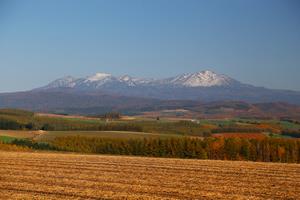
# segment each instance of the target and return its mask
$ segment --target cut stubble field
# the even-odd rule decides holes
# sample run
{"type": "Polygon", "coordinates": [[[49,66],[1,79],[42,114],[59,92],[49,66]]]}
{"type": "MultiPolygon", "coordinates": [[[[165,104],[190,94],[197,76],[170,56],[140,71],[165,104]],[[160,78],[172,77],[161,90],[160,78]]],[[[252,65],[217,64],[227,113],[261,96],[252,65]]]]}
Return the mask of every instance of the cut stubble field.
{"type": "Polygon", "coordinates": [[[300,164],[263,163],[231,161],[192,160],[157,158],[128,157],[124,156],[85,155],[73,154],[48,153],[0,152],[0,191],[2,199],[299,199],[300,187],[300,164]]]}
{"type": "Polygon", "coordinates": [[[20,139],[31,138],[33,138],[39,135],[40,134],[42,133],[38,131],[29,131],[13,130],[0,130],[0,136],[5,136],[12,137],[20,139]]]}

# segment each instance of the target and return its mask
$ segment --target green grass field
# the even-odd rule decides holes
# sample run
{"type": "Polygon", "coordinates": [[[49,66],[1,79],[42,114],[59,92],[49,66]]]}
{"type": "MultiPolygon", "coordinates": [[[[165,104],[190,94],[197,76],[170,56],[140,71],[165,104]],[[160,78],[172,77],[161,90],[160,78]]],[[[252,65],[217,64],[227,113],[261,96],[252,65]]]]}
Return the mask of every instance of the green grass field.
{"type": "Polygon", "coordinates": [[[267,134],[269,137],[274,138],[291,138],[293,137],[285,135],[279,134],[267,134]]]}
{"type": "Polygon", "coordinates": [[[18,138],[7,136],[0,136],[0,142],[7,143],[9,143],[15,140],[16,139],[18,138]]]}
{"type": "Polygon", "coordinates": [[[298,124],[293,123],[285,121],[280,121],[280,125],[285,129],[291,129],[296,130],[300,129],[300,125],[298,124]]]}
{"type": "Polygon", "coordinates": [[[221,125],[232,125],[236,124],[235,120],[233,119],[223,119],[225,120],[221,119],[223,120],[219,119],[203,119],[198,122],[201,124],[209,124],[218,125],[216,126],[221,125]]]}

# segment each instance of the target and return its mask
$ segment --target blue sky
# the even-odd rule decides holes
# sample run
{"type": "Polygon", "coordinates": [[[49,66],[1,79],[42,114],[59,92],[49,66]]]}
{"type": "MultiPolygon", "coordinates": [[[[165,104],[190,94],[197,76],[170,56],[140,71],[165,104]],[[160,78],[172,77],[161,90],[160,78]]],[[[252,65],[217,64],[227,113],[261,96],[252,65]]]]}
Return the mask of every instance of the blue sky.
{"type": "Polygon", "coordinates": [[[300,1],[296,0],[150,0],[100,0],[96,1],[74,0],[0,0],[0,92],[16,91],[30,89],[44,85],[57,78],[67,75],[82,77],[99,72],[105,72],[117,75],[128,74],[133,76],[161,78],[176,75],[187,72],[193,72],[210,69],[218,73],[223,73],[243,82],[273,88],[300,90],[300,1]]]}

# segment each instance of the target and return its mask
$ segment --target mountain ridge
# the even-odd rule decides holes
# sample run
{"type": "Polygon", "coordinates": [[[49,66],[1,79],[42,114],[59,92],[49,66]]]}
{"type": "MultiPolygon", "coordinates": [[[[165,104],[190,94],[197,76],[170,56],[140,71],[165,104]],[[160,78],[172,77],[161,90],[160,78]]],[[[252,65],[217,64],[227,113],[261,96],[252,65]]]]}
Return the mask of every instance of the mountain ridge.
{"type": "Polygon", "coordinates": [[[201,87],[224,86],[228,86],[232,84],[241,84],[240,82],[233,79],[228,76],[222,74],[218,74],[212,71],[208,70],[198,72],[194,73],[187,73],[179,75],[172,77],[161,79],[157,79],[149,78],[151,79],[133,77],[128,75],[124,75],[117,77],[107,73],[97,73],[93,75],[83,78],[75,78],[71,76],[67,76],[56,80],[52,82],[46,86],[41,88],[42,89],[56,88],[60,87],[79,88],[85,88],[92,87],[96,89],[107,83],[123,84],[126,86],[134,87],[135,86],[164,86],[187,87],[201,87]]]}
{"type": "Polygon", "coordinates": [[[218,74],[210,70],[206,70],[194,73],[187,73],[172,77],[160,79],[142,78],[133,77],[128,75],[116,76],[106,73],[99,73],[83,78],[76,78],[68,76],[56,80],[43,87],[32,90],[35,91],[47,91],[57,89],[63,90],[66,89],[71,89],[80,93],[88,92],[101,93],[141,98],[148,98],[168,100],[193,100],[206,102],[215,101],[242,101],[254,103],[271,102],[280,101],[300,105],[300,92],[287,90],[270,89],[263,87],[259,87],[243,83],[228,76],[222,74],[218,74]]]}

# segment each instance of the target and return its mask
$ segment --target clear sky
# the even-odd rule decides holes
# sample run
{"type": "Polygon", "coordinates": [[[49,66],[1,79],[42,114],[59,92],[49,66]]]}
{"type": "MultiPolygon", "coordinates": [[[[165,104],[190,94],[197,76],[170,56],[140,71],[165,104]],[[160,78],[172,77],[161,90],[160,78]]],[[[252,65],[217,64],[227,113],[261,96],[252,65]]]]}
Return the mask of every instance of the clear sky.
{"type": "Polygon", "coordinates": [[[72,75],[76,77],[82,77],[99,72],[105,72],[117,75],[128,74],[134,76],[159,78],[208,69],[228,75],[240,81],[258,86],[287,89],[300,90],[300,0],[141,0],[34,0],[0,0],[0,92],[26,90],[45,85],[50,81],[66,75],[72,75]]]}

